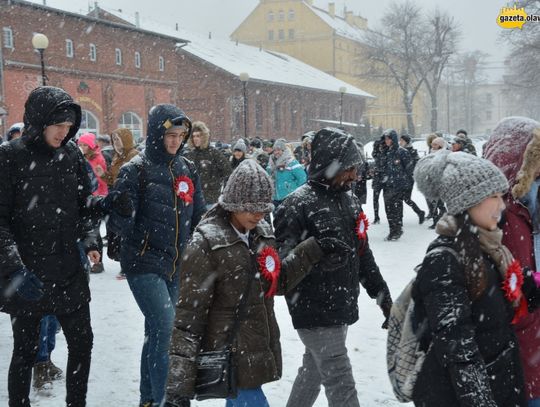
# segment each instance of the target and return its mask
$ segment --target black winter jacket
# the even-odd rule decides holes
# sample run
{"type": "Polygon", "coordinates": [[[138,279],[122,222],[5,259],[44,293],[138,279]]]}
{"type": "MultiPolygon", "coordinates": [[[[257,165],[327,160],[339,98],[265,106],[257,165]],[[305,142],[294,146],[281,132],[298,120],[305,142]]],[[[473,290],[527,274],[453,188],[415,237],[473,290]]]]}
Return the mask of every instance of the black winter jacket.
{"type": "Polygon", "coordinates": [[[399,146],[397,135],[394,131],[392,135],[392,145],[386,152],[384,160],[384,190],[401,191],[410,189],[414,181],[412,176],[414,168],[414,164],[409,153],[406,149],[399,146]]]}
{"type": "Polygon", "coordinates": [[[81,257],[77,242],[82,239],[88,250],[97,248],[95,237],[90,231],[93,218],[98,212],[91,209],[91,188],[83,157],[77,146],[70,140],[78,131],[80,120],[80,107],[74,103],[70,96],[60,89],[51,87],[39,87],[31,93],[25,107],[25,129],[22,137],[0,146],[0,246],[0,294],[0,309],[13,314],[37,313],[62,314],[75,310],[90,300],[87,276],[81,263],[81,257]],[[43,130],[49,116],[58,109],[67,107],[75,109],[77,123],[72,127],[62,146],[56,149],[49,146],[43,138],[43,130]],[[24,267],[33,272],[44,284],[44,296],[39,302],[26,302],[16,294],[10,295],[4,291],[9,285],[12,275],[24,267]]]}
{"type": "Polygon", "coordinates": [[[367,239],[360,240],[355,232],[356,222],[361,212],[360,202],[346,191],[337,191],[330,188],[324,178],[331,168],[337,165],[336,171],[349,168],[353,165],[358,165],[361,159],[351,137],[337,131],[327,137],[320,137],[321,130],[314,138],[312,146],[312,160],[310,168],[310,181],[288,196],[277,209],[274,223],[276,240],[281,256],[285,257],[300,242],[312,236],[318,240],[324,237],[333,237],[345,243],[352,249],[352,253],[345,253],[326,255],[298,285],[286,295],[289,311],[292,317],[294,327],[298,329],[353,324],[358,318],[358,307],[359,283],[364,286],[371,298],[388,295],[388,289],[375,261],[367,239]]]}
{"type": "MultiPolygon", "coordinates": [[[[472,302],[468,293],[464,267],[452,252],[445,250],[430,253],[426,256],[416,278],[412,294],[416,305],[415,312],[419,321],[427,317],[427,330],[422,339],[423,346],[427,354],[415,386],[413,398],[416,406],[429,407],[433,406],[452,407],[494,406],[505,407],[526,406],[524,385],[517,341],[511,325],[513,314],[512,306],[504,297],[501,277],[489,256],[484,256],[489,281],[485,292],[472,302]]],[[[453,238],[439,237],[430,246],[429,251],[438,246],[454,247],[453,238]]]]}
{"type": "Polygon", "coordinates": [[[173,155],[167,153],[163,143],[165,131],[164,123],[184,115],[180,109],[171,105],[158,105],[150,114],[145,151],[122,167],[112,191],[106,199],[108,203],[117,193],[128,191],[135,210],[132,216],[124,217],[114,210],[109,218],[109,226],[113,231],[121,236],[120,261],[123,270],[127,273],[154,273],[170,280],[178,271],[182,258],[182,253],[192,232],[205,211],[205,203],[198,175],[194,164],[188,161],[178,153],[173,155]],[[194,185],[193,202],[185,202],[175,192],[178,177],[189,177],[194,185]]]}

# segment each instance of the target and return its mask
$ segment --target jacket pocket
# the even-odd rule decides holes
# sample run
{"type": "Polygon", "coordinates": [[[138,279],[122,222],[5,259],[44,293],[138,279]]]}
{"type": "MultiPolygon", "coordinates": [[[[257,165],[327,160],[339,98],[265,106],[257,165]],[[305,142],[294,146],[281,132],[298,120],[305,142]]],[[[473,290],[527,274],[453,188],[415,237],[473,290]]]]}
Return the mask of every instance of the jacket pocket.
{"type": "Polygon", "coordinates": [[[149,237],[149,232],[146,232],[144,236],[143,245],[142,243],[142,248],[140,251],[139,256],[143,256],[145,253],[148,247],[149,237]]]}

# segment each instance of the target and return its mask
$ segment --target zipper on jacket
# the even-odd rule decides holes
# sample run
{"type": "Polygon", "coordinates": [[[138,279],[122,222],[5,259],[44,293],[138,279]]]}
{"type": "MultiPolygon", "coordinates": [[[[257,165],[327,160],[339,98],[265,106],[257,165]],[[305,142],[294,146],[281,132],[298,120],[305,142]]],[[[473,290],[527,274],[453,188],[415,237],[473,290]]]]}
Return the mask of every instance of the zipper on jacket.
{"type": "Polygon", "coordinates": [[[145,253],[147,249],[149,238],[149,233],[146,233],[145,235],[143,247],[139,255],[139,256],[143,256],[145,253]]]}
{"type": "Polygon", "coordinates": [[[172,278],[176,272],[176,262],[179,256],[178,245],[179,224],[178,213],[178,197],[174,188],[175,178],[172,169],[172,165],[174,161],[173,159],[169,165],[169,170],[172,178],[173,184],[174,207],[176,228],[175,231],[175,249],[176,253],[175,257],[173,261],[173,270],[168,279],[172,280],[172,278]]]}

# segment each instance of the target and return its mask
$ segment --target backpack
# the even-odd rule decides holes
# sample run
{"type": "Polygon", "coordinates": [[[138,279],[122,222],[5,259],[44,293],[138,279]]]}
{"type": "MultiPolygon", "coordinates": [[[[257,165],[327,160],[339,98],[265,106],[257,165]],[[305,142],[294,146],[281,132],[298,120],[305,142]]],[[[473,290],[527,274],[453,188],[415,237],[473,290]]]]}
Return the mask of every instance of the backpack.
{"type": "MultiPolygon", "coordinates": [[[[427,327],[427,320],[417,321],[415,317],[415,303],[412,297],[412,289],[415,281],[414,277],[407,285],[392,305],[388,323],[387,354],[387,371],[396,398],[401,402],[411,402],[415,385],[418,375],[422,368],[427,353],[420,348],[422,335],[427,327]]],[[[457,258],[459,257],[456,251],[447,246],[438,246],[429,251],[426,256],[437,251],[448,251],[457,258]]],[[[422,265],[415,266],[415,274],[419,271],[422,265]]]]}

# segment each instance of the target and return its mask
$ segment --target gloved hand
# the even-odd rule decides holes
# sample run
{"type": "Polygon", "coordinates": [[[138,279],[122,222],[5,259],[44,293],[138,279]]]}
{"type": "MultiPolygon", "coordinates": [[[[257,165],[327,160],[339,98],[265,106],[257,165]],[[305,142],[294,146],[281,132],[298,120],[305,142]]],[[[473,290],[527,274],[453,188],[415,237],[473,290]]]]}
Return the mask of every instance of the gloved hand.
{"type": "Polygon", "coordinates": [[[335,237],[324,237],[320,239],[319,238],[318,243],[322,251],[326,254],[348,254],[353,252],[352,248],[349,245],[335,237]]]}
{"type": "Polygon", "coordinates": [[[381,309],[385,318],[385,320],[380,328],[385,329],[389,328],[388,327],[388,322],[393,302],[389,291],[386,287],[386,289],[382,291],[379,295],[377,299],[377,303],[381,309]]]}
{"type": "Polygon", "coordinates": [[[182,397],[174,402],[168,401],[165,403],[165,407],[190,407],[190,400],[191,399],[182,397]]]}
{"type": "Polygon", "coordinates": [[[44,293],[42,288],[44,284],[36,275],[27,269],[23,268],[13,274],[12,281],[13,286],[18,295],[22,298],[28,301],[37,301],[41,299],[44,293]]]}
{"type": "Polygon", "coordinates": [[[119,193],[113,197],[113,209],[117,211],[119,215],[126,217],[132,216],[134,210],[133,203],[129,195],[128,191],[124,191],[119,193]]]}

